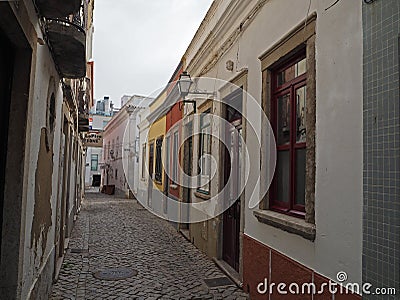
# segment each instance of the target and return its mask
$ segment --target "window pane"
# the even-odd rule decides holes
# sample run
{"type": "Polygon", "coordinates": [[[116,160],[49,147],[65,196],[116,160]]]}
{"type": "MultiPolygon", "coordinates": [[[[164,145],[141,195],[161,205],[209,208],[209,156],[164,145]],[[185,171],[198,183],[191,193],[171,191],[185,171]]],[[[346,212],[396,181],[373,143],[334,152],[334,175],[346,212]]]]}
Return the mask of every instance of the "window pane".
{"type": "Polygon", "coordinates": [[[277,134],[278,138],[278,145],[288,144],[290,140],[290,98],[289,94],[278,97],[278,113],[277,111],[278,117],[277,116],[278,122],[278,126],[277,130],[278,130],[277,134]]]}
{"type": "Polygon", "coordinates": [[[97,171],[98,169],[98,155],[96,154],[92,154],[91,157],[91,171],[97,171]]]}
{"type": "Polygon", "coordinates": [[[296,141],[299,142],[305,142],[306,140],[306,88],[305,86],[296,90],[296,108],[297,112],[296,113],[296,141]]]}
{"type": "Polygon", "coordinates": [[[278,152],[276,173],[277,183],[277,200],[283,202],[289,202],[290,190],[290,158],[289,151],[280,151],[278,152]]]}
{"type": "Polygon", "coordinates": [[[201,133],[200,137],[199,158],[199,165],[200,171],[199,186],[198,190],[209,193],[209,183],[211,172],[211,160],[209,156],[208,156],[211,152],[211,129],[210,122],[208,114],[203,114],[201,122],[201,127],[200,131],[201,133]]]}
{"type": "Polygon", "coordinates": [[[200,159],[201,165],[201,174],[209,176],[210,174],[210,167],[211,161],[209,156],[210,152],[210,135],[205,133],[205,132],[209,132],[208,131],[207,129],[206,131],[202,133],[202,144],[200,156],[201,156],[201,161],[200,159]]]}
{"type": "Polygon", "coordinates": [[[304,59],[300,61],[297,64],[296,62],[295,69],[295,77],[297,77],[305,73],[306,73],[306,58],[304,58],[304,59]]]}
{"type": "Polygon", "coordinates": [[[296,150],[296,196],[295,203],[299,205],[305,205],[305,184],[306,162],[306,149],[304,148],[296,150]]]}
{"type": "Polygon", "coordinates": [[[287,82],[293,80],[295,77],[295,67],[294,65],[290,67],[279,73],[278,74],[278,79],[277,77],[278,82],[278,86],[282,85],[287,82]]]}
{"type": "Polygon", "coordinates": [[[163,139],[161,138],[156,140],[156,156],[155,175],[155,180],[159,182],[163,181],[162,180],[162,145],[163,139]]]}
{"type": "Polygon", "coordinates": [[[170,174],[170,137],[169,135],[166,139],[166,143],[165,148],[166,146],[165,163],[165,172],[166,170],[167,174],[170,174]]]}
{"type": "Polygon", "coordinates": [[[144,144],[142,150],[142,178],[145,178],[145,162],[147,153],[146,152],[146,144],[144,144]]]}
{"type": "Polygon", "coordinates": [[[178,132],[175,132],[174,135],[173,161],[173,178],[174,182],[177,182],[178,176],[179,155],[178,151],[179,145],[179,139],[178,132]]]}
{"type": "Polygon", "coordinates": [[[300,61],[287,68],[281,72],[278,73],[277,78],[277,85],[280,86],[292,80],[305,73],[306,73],[306,58],[305,58],[300,61]]]}

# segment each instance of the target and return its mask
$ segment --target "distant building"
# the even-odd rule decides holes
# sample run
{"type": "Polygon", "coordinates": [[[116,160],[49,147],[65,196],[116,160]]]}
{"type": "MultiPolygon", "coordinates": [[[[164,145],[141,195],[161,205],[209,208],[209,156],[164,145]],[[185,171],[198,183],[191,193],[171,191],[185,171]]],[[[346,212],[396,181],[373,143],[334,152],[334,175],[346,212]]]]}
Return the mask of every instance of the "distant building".
{"type": "Polygon", "coordinates": [[[103,96],[105,97],[101,100],[98,100],[94,109],[94,110],[91,111],[97,115],[99,115],[112,116],[119,111],[119,109],[114,107],[114,105],[113,103],[108,96],[103,96]]]}
{"type": "Polygon", "coordinates": [[[123,195],[129,198],[137,192],[138,179],[134,175],[138,169],[139,159],[139,136],[138,125],[140,121],[138,117],[138,113],[145,110],[154,99],[142,96],[134,95],[127,102],[124,95],[121,100],[122,108],[113,117],[104,129],[102,163],[103,167],[102,186],[112,186],[117,194],[123,195]]]}
{"type": "Polygon", "coordinates": [[[85,182],[85,186],[100,186],[101,180],[101,169],[99,163],[103,160],[102,155],[103,135],[104,127],[108,124],[112,117],[94,112],[96,113],[90,114],[89,125],[90,131],[86,135],[85,141],[87,146],[86,155],[85,182]]]}

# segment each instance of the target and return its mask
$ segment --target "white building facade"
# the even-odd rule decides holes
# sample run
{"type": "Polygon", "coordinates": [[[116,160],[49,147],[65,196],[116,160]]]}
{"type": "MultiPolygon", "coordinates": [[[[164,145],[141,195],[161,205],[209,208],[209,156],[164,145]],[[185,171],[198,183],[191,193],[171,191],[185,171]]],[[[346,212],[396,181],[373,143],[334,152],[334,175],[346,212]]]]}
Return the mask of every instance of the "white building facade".
{"type": "MultiPolygon", "coordinates": [[[[113,191],[117,194],[129,198],[134,197],[137,192],[138,181],[137,174],[139,163],[139,134],[138,125],[140,122],[138,115],[141,111],[147,108],[152,99],[146,97],[134,95],[128,101],[124,102],[124,106],[119,111],[111,120],[104,129],[102,166],[103,170],[102,175],[102,187],[110,186],[113,191]]],[[[102,189],[107,191],[107,188],[102,189]]]]}
{"type": "MultiPolygon", "coordinates": [[[[318,1],[265,1],[215,0],[183,58],[192,77],[212,77],[234,84],[243,91],[218,87],[217,97],[240,102],[246,118],[229,120],[241,134],[248,147],[251,164],[243,167],[248,170],[261,170],[260,180],[257,185],[245,188],[244,192],[235,204],[235,212],[229,209],[222,215],[211,220],[190,225],[190,237],[194,244],[209,255],[226,263],[237,272],[237,278],[254,299],[266,299],[256,288],[264,281],[289,284],[295,282],[320,284],[331,280],[336,281],[338,272],[345,272],[349,282],[362,284],[362,50],[362,24],[361,17],[362,1],[342,1],[326,10],[333,2],[328,0],[318,1]],[[270,154],[266,147],[251,147],[258,143],[253,130],[265,140],[269,135],[267,127],[260,124],[262,110],[269,118],[276,138],[278,159],[274,180],[267,194],[260,193],[268,183],[267,172],[270,154]],[[246,92],[257,100],[259,108],[246,98],[246,92]],[[302,131],[296,139],[295,131],[302,131]],[[259,203],[254,209],[250,203],[259,203]]],[[[224,184],[223,174],[227,164],[217,142],[213,141],[210,152],[217,162],[219,176],[214,177],[206,191],[192,190],[191,198],[200,201],[216,195],[224,184]]],[[[227,118],[229,112],[216,101],[203,102],[198,101],[198,113],[212,113],[227,118]]],[[[193,166],[196,170],[200,149],[195,137],[193,166]]],[[[210,131],[218,135],[224,134],[224,129],[214,124],[210,131]]],[[[358,291],[348,299],[361,299],[358,291]]],[[[325,290],[326,299],[332,299],[330,292],[325,290]]]]}
{"type": "Polygon", "coordinates": [[[105,115],[95,113],[90,115],[89,124],[90,130],[86,136],[86,141],[85,145],[87,146],[86,152],[85,185],[88,186],[99,187],[101,183],[101,168],[100,164],[103,160],[103,138],[104,128],[113,117],[105,115]]]}

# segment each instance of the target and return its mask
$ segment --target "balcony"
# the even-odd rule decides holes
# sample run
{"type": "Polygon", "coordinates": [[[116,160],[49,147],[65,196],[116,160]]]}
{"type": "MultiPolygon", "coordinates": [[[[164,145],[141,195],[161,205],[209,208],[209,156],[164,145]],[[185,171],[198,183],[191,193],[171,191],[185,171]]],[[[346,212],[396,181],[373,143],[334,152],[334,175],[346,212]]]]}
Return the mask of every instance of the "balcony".
{"type": "Polygon", "coordinates": [[[40,15],[46,18],[63,18],[75,13],[79,11],[81,3],[81,0],[34,0],[37,7],[40,15]]]}
{"type": "Polygon", "coordinates": [[[84,27],[84,15],[82,11],[82,14],[77,14],[68,18],[60,19],[45,19],[45,25],[47,41],[52,52],[53,58],[60,74],[63,78],[76,79],[85,77],[86,71],[86,35],[84,27]]]}

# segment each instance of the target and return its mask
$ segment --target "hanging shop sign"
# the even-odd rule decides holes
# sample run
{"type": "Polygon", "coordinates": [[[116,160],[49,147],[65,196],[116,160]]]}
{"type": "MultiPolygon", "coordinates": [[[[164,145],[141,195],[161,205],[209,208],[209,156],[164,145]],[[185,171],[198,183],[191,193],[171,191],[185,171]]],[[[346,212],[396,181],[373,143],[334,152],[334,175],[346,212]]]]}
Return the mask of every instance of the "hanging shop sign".
{"type": "Polygon", "coordinates": [[[103,147],[103,133],[101,132],[88,132],[85,137],[84,142],[85,146],[88,147],[99,147],[99,148],[103,147]]]}

